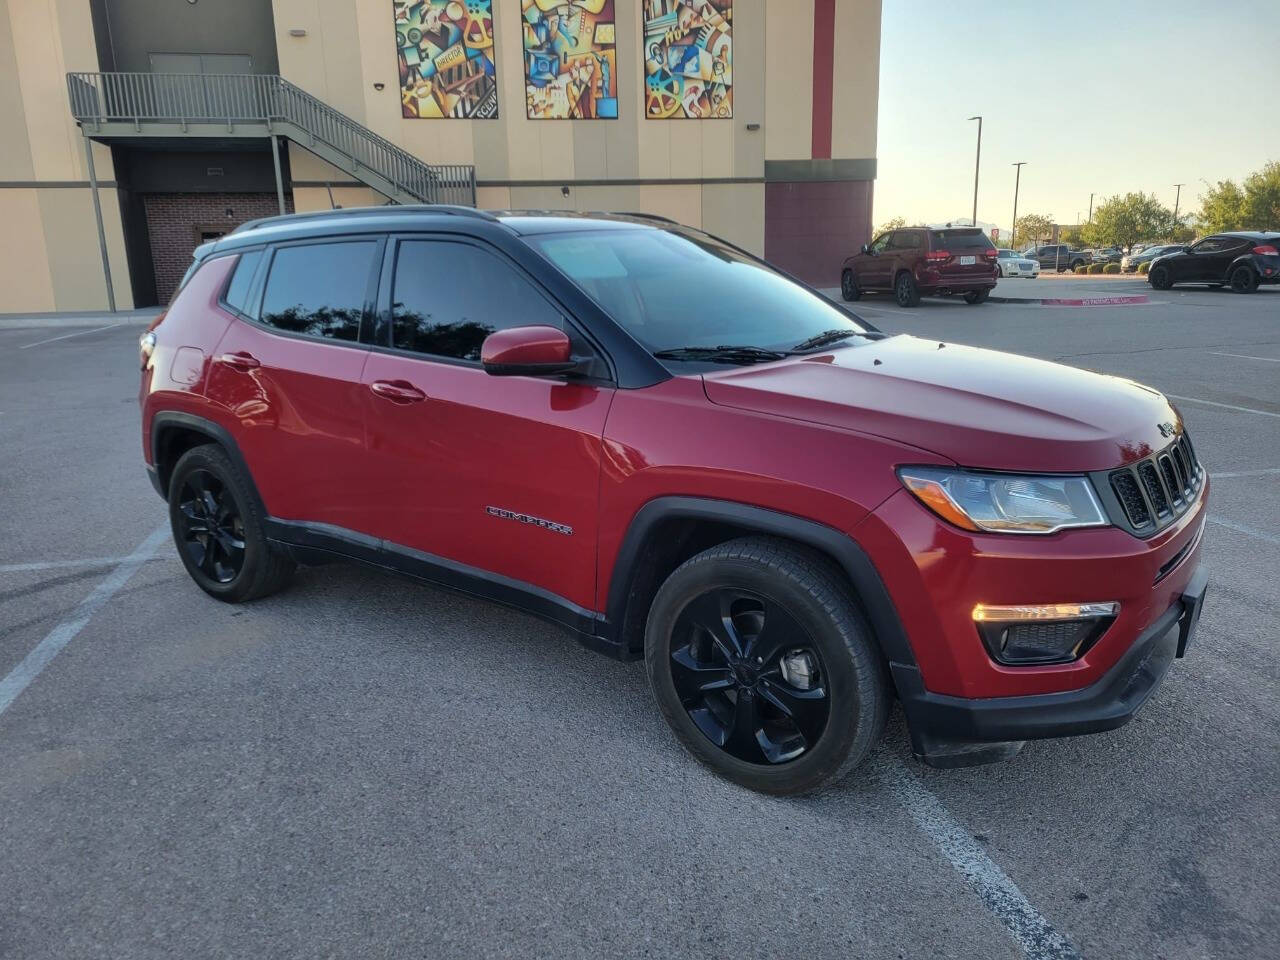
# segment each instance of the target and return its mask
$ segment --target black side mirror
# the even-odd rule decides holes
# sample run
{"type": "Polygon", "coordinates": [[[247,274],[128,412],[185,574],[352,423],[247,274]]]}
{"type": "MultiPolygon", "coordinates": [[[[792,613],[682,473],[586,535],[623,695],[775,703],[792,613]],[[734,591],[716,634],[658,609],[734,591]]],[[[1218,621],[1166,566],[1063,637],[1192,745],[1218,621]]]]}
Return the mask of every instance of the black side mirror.
{"type": "Polygon", "coordinates": [[[870,249],[868,244],[864,243],[860,249],[861,254],[870,254],[870,249]]]}

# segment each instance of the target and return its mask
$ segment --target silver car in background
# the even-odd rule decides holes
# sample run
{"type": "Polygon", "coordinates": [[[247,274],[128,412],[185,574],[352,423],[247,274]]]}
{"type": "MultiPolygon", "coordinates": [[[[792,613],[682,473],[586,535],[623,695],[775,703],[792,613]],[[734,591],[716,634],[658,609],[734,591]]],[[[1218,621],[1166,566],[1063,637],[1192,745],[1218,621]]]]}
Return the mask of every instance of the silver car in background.
{"type": "Polygon", "coordinates": [[[1010,277],[1022,277],[1033,278],[1038,277],[1041,268],[1038,260],[1025,257],[1010,249],[997,249],[997,269],[1001,278],[1010,277]]]}

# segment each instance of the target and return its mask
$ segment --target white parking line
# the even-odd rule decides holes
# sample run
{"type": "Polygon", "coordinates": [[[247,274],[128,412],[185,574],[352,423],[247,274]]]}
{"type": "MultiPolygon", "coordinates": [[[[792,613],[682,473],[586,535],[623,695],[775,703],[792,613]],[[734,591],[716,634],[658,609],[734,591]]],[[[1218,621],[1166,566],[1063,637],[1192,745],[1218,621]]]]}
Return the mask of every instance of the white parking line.
{"type": "Polygon", "coordinates": [[[1280,536],[1274,535],[1256,528],[1216,518],[1210,516],[1209,522],[1273,544],[1280,545],[1280,536]]]}
{"type": "Polygon", "coordinates": [[[167,523],[153,532],[104,579],[75,609],[71,618],[55,626],[0,683],[0,715],[4,712],[50,662],[85,626],[94,614],[114,596],[149,558],[156,549],[170,535],[167,523]]]}
{"type": "Polygon", "coordinates": [[[881,767],[887,783],[919,829],[935,843],[945,857],[962,876],[992,914],[1002,923],[1030,960],[1079,960],[1080,955],[1067,938],[1056,930],[1030,903],[1015,884],[987,855],[978,842],[946,809],[934,794],[896,758],[891,758],[881,767]]]}
{"type": "Polygon", "coordinates": [[[90,558],[67,560],[7,564],[0,564],[0,574],[63,569],[82,567],[104,566],[117,564],[129,558],[116,556],[112,557],[90,558]]]}
{"type": "Polygon", "coordinates": [[[1216,480],[1232,478],[1245,478],[1274,475],[1280,475],[1280,468],[1264,468],[1255,470],[1234,472],[1215,472],[1210,474],[1211,480],[1216,480]]]}
{"type": "Polygon", "coordinates": [[[23,350],[55,342],[96,332],[99,332],[120,326],[123,322],[117,322],[101,327],[63,335],[32,343],[22,345],[18,348],[23,350]]]}
{"type": "Polygon", "coordinates": [[[1261,361],[1267,362],[1280,363],[1280,358],[1271,358],[1246,355],[1240,355],[1232,353],[1227,353],[1211,351],[1210,354],[1218,356],[1261,361]]]}
{"type": "Polygon", "coordinates": [[[1280,413],[1218,402],[1191,397],[1168,394],[1164,395],[1170,398],[1206,405],[1276,418],[1280,418],[1280,413]]]}

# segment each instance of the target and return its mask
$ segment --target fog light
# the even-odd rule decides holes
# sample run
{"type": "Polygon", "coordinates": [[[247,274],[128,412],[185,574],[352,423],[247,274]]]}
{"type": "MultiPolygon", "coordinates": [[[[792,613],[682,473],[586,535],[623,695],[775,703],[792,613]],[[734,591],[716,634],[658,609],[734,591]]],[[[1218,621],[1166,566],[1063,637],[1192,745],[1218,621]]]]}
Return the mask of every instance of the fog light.
{"type": "Polygon", "coordinates": [[[993,658],[1003,664],[1020,665],[1070,662],[1082,656],[1113,622],[1120,606],[1115,602],[1035,605],[996,606],[979,604],[974,608],[973,617],[979,633],[993,658]]]}

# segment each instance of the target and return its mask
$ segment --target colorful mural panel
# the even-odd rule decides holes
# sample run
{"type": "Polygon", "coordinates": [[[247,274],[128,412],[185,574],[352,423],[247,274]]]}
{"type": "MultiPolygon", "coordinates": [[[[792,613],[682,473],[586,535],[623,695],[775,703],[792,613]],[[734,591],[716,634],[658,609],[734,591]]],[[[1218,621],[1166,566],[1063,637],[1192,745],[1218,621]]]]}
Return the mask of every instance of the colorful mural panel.
{"type": "Polygon", "coordinates": [[[715,119],[732,117],[732,3],[728,0],[642,0],[645,64],[645,116],[651,119],[715,119]]]}
{"type": "Polygon", "coordinates": [[[498,97],[494,59],[492,0],[392,0],[397,41],[403,116],[407,118],[496,118],[498,114],[498,97]]]}
{"type": "Polygon", "coordinates": [[[618,117],[617,72],[615,37],[614,0],[521,0],[527,116],[531,119],[611,119],[618,117]]]}

